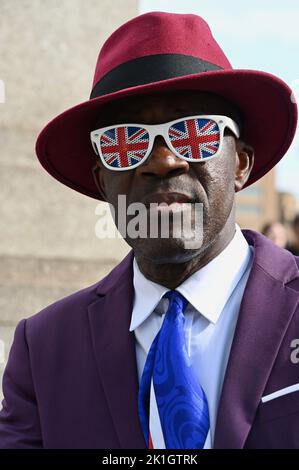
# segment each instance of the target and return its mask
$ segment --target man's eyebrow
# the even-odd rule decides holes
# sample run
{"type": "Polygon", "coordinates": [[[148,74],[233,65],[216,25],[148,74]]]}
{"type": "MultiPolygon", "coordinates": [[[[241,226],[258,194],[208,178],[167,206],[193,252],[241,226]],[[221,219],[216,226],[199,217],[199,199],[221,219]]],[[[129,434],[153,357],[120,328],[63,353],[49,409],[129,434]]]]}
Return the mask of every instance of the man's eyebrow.
{"type": "MultiPolygon", "coordinates": [[[[126,103],[118,103],[120,104],[113,109],[109,109],[109,114],[113,120],[114,113],[115,113],[118,124],[134,122],[142,120],[140,115],[144,110],[148,106],[145,104],[141,105],[138,103],[130,104],[130,109],[126,109],[126,103]]],[[[173,119],[190,115],[216,114],[209,112],[209,105],[201,104],[200,110],[195,108],[190,107],[190,103],[185,104],[185,102],[181,103],[169,105],[169,109],[171,106],[172,113],[174,114],[173,119]]]]}
{"type": "Polygon", "coordinates": [[[137,118],[140,114],[141,110],[140,108],[138,111],[132,110],[130,110],[130,113],[129,113],[125,111],[121,111],[117,113],[117,119],[120,120],[124,121],[124,122],[129,120],[132,121],[132,115],[135,116],[136,114],[137,118]]]}
{"type": "MultiPolygon", "coordinates": [[[[144,109],[144,107],[139,107],[138,109],[134,110],[135,109],[130,110],[130,114],[127,114],[126,111],[120,111],[118,115],[118,118],[123,120],[123,118],[124,118],[128,119],[128,115],[130,120],[132,120],[130,116],[134,115],[135,118],[135,114],[138,118],[140,114],[144,109]]],[[[191,115],[190,111],[188,111],[188,108],[182,107],[176,107],[171,110],[175,113],[183,114],[187,115],[191,115]]]]}

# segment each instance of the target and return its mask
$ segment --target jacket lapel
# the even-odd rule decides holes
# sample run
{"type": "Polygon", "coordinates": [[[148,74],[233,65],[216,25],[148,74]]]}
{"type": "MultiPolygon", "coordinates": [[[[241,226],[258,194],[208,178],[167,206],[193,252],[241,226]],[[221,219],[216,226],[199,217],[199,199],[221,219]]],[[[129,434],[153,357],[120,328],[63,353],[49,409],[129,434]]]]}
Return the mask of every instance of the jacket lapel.
{"type": "Polygon", "coordinates": [[[287,285],[298,276],[298,269],[293,256],[285,250],[279,249],[259,234],[245,229],[243,233],[250,244],[254,246],[254,258],[252,268],[243,297],[227,367],[218,409],[214,443],[214,448],[243,448],[253,421],[282,339],[298,303],[298,294],[287,285]]]}
{"type": "Polygon", "coordinates": [[[133,272],[132,268],[133,254],[131,251],[127,256],[100,284],[97,290],[98,299],[88,307],[93,346],[101,381],[121,448],[127,449],[134,448],[146,448],[139,420],[137,403],[138,387],[138,377],[136,359],[134,332],[129,332],[133,301],[133,272]]]}

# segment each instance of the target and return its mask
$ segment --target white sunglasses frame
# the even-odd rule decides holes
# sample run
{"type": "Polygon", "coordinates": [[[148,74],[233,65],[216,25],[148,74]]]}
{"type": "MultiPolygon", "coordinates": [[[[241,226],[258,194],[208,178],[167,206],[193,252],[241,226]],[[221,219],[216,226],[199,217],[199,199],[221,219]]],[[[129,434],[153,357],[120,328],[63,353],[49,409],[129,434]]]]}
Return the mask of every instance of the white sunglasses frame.
{"type": "Polygon", "coordinates": [[[154,125],[135,123],[123,123],[112,125],[94,130],[90,132],[90,137],[93,148],[96,154],[100,157],[101,161],[105,167],[112,171],[127,171],[136,168],[144,163],[148,158],[152,150],[155,138],[159,135],[163,137],[168,147],[175,155],[183,160],[190,162],[202,163],[218,156],[222,150],[223,142],[223,135],[226,127],[230,129],[238,139],[240,136],[240,132],[239,127],[235,121],[228,116],[220,115],[195,115],[193,116],[187,116],[171,121],[160,124],[152,124],[154,125]],[[208,119],[213,120],[218,124],[220,135],[220,141],[218,149],[214,155],[201,159],[197,159],[187,158],[178,153],[171,143],[168,136],[168,129],[174,124],[183,120],[189,120],[191,119],[208,119]],[[141,161],[131,166],[122,168],[112,167],[108,164],[107,164],[103,155],[99,144],[102,134],[108,130],[113,129],[116,127],[125,127],[128,126],[134,126],[143,128],[149,133],[149,140],[148,149],[145,155],[141,161]]]}

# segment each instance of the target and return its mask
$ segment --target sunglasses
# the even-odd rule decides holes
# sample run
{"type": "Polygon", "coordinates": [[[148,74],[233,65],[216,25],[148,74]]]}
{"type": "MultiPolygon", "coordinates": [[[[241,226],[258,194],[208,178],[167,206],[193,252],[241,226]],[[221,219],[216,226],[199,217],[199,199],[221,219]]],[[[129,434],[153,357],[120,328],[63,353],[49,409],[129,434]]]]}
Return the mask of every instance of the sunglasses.
{"type": "Polygon", "coordinates": [[[170,150],[178,157],[189,162],[203,162],[221,155],[225,127],[229,128],[238,139],[240,135],[238,124],[229,117],[220,115],[200,115],[182,118],[161,124],[152,125],[131,123],[115,125],[94,130],[90,134],[91,141],[95,152],[100,158],[105,167],[114,171],[123,171],[133,169],[144,163],[150,154],[156,136],[163,136],[170,150]]]}

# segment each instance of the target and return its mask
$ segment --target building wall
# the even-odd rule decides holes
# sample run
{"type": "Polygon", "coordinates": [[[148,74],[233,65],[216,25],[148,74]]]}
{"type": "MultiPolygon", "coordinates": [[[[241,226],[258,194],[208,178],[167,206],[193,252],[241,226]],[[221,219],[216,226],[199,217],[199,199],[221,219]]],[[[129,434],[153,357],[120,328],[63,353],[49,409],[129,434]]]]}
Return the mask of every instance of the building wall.
{"type": "Polygon", "coordinates": [[[95,235],[97,201],[75,192],[59,183],[45,172],[36,158],[34,148],[38,133],[48,121],[67,108],[89,99],[95,64],[100,47],[106,38],[120,25],[137,14],[137,0],[87,0],[50,0],[2,0],[0,8],[0,78],[5,84],[5,102],[0,104],[0,186],[1,208],[0,253],[0,376],[6,360],[16,322],[37,312],[50,303],[72,292],[95,282],[111,269],[128,251],[126,244],[118,239],[99,240],[95,235]]]}
{"type": "Polygon", "coordinates": [[[292,193],[282,192],[280,193],[279,194],[279,203],[280,221],[286,224],[290,224],[292,222],[296,215],[298,210],[298,202],[292,193]]]}
{"type": "Polygon", "coordinates": [[[236,197],[237,203],[237,212],[236,210],[237,221],[242,228],[249,228],[255,230],[260,230],[265,223],[278,220],[279,216],[279,203],[278,194],[275,188],[275,170],[273,170],[252,185],[238,193],[236,197]]]}

